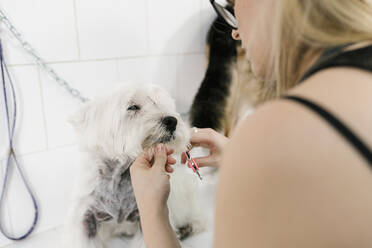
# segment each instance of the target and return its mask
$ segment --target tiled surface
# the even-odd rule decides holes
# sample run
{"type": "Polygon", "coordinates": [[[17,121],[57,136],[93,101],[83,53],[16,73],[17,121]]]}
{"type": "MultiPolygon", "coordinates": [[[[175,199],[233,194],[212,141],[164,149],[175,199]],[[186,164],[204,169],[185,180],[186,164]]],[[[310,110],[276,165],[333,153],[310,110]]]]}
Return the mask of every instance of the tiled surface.
{"type": "MultiPolygon", "coordinates": [[[[41,81],[44,105],[46,127],[48,138],[48,144],[49,148],[53,148],[61,146],[75,143],[75,136],[71,125],[68,120],[82,104],[75,99],[74,99],[51,79],[47,76],[45,72],[41,71],[41,81]]],[[[60,64],[52,64],[51,66],[75,87],[83,93],[86,97],[91,98],[106,90],[110,89],[117,80],[117,73],[115,61],[93,61],[89,62],[66,63],[60,64]]]]}
{"type": "MultiPolygon", "coordinates": [[[[8,202],[4,202],[3,206],[2,204],[1,206],[0,213],[0,217],[4,224],[3,223],[3,227],[5,227],[7,231],[12,232],[12,228],[11,223],[9,217],[8,202]]],[[[5,169],[5,162],[7,161],[0,159],[0,177],[2,178],[4,177],[5,169]]],[[[11,241],[7,239],[1,234],[0,235],[0,247],[2,247],[6,245],[11,243],[11,241]]]]}
{"type": "Polygon", "coordinates": [[[188,111],[193,98],[204,76],[206,65],[205,54],[184,54],[186,55],[166,56],[161,56],[146,58],[139,58],[119,60],[118,62],[119,80],[125,82],[136,82],[141,83],[145,82],[157,84],[165,87],[176,100],[178,112],[184,113],[188,111]]]}
{"type": "Polygon", "coordinates": [[[40,234],[35,235],[26,240],[22,241],[14,242],[11,244],[7,246],[4,247],[6,248],[38,248],[43,247],[47,248],[52,247],[58,247],[59,234],[56,230],[52,229],[40,234]]]}
{"type": "Polygon", "coordinates": [[[77,21],[79,34],[81,58],[86,59],[109,58],[132,56],[145,55],[147,50],[146,41],[147,37],[146,10],[146,0],[91,0],[76,0],[77,21]]]}
{"type": "MultiPolygon", "coordinates": [[[[0,8],[5,11],[26,39],[53,68],[74,87],[78,89],[86,96],[91,98],[124,83],[130,82],[159,84],[167,89],[176,100],[178,111],[185,112],[189,109],[193,97],[202,79],[205,70],[204,45],[207,31],[211,22],[215,16],[209,5],[209,0],[104,0],[0,0],[0,8]]],[[[40,221],[35,234],[29,241],[14,244],[8,247],[54,247],[56,232],[52,230],[62,223],[68,203],[68,197],[71,192],[71,181],[79,156],[75,146],[76,141],[72,128],[67,120],[81,105],[38,68],[6,29],[0,24],[0,34],[5,50],[6,60],[17,91],[18,103],[18,122],[15,143],[20,162],[26,176],[37,196],[41,209],[40,221]]],[[[9,189],[9,196],[1,213],[10,230],[18,234],[25,230],[30,221],[33,210],[19,176],[16,171],[11,178],[9,189]]],[[[3,179],[4,161],[7,143],[7,134],[4,111],[3,96],[0,92],[0,183],[3,179]]],[[[11,243],[0,235],[0,248],[11,243]]]]}
{"type": "Polygon", "coordinates": [[[201,20],[200,12],[201,0],[159,0],[157,1],[148,1],[148,7],[149,45],[151,54],[165,54],[180,53],[201,52],[203,49],[203,42],[200,38],[201,20]]]}
{"type": "MultiPolygon", "coordinates": [[[[79,154],[76,146],[73,146],[54,150],[25,156],[19,158],[20,164],[35,195],[36,195],[40,210],[39,219],[35,233],[39,233],[50,229],[62,224],[66,215],[74,179],[76,168],[79,164],[79,154]]],[[[13,171],[12,178],[8,187],[8,197],[9,215],[11,219],[14,234],[19,235],[25,232],[32,222],[34,214],[34,208],[22,181],[20,179],[18,171],[13,171]]]]}
{"type": "Polygon", "coordinates": [[[133,59],[119,60],[118,62],[119,80],[126,82],[151,83],[160,85],[168,90],[172,96],[176,96],[178,82],[177,81],[177,56],[156,56],[158,57],[139,58],[133,59]]]}
{"type": "Polygon", "coordinates": [[[177,89],[177,107],[179,112],[184,113],[188,112],[193,99],[204,77],[205,71],[207,66],[207,62],[204,54],[197,54],[193,55],[182,55],[178,57],[177,65],[178,77],[178,81],[179,85],[177,89]]]}
{"type": "MultiPolygon", "coordinates": [[[[19,28],[26,39],[32,44],[42,57],[49,61],[60,61],[77,59],[78,54],[77,45],[73,6],[73,0],[54,1],[46,0],[34,0],[30,1],[24,0],[1,0],[0,5],[8,14],[15,25],[19,28]]],[[[7,54],[11,64],[16,64],[28,62],[23,52],[19,50],[19,45],[12,39],[12,44],[7,43],[11,48],[7,54]]]]}
{"type": "MultiPolygon", "coordinates": [[[[41,97],[40,96],[40,85],[37,70],[35,66],[18,66],[16,67],[10,67],[9,70],[11,76],[15,87],[17,102],[17,111],[15,143],[17,153],[22,154],[39,151],[42,151],[46,149],[46,143],[45,130],[43,118],[41,97]]],[[[1,119],[0,126],[0,130],[2,130],[2,134],[7,137],[7,125],[5,121],[5,110],[3,102],[3,92],[1,92],[1,105],[0,113],[1,119]]],[[[0,139],[0,154],[4,154],[4,148],[8,146],[8,141],[4,136],[4,139],[0,139]]],[[[10,91],[8,93],[8,101],[10,109],[10,117],[13,118],[13,107],[10,91]]]]}
{"type": "Polygon", "coordinates": [[[3,90],[0,90],[0,102],[2,103],[0,106],[0,117],[1,115],[0,122],[1,137],[0,142],[0,160],[5,158],[6,154],[8,150],[8,134],[7,123],[5,115],[6,115],[5,106],[3,103],[4,101],[4,95],[3,90]]]}

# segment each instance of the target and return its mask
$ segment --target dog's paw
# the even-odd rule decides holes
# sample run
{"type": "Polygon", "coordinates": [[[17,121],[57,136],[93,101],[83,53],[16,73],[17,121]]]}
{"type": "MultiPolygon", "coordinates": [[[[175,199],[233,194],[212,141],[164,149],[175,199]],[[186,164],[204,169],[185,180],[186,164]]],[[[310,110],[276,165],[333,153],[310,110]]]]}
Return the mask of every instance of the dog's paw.
{"type": "Polygon", "coordinates": [[[183,240],[189,237],[193,232],[193,228],[191,224],[187,224],[185,225],[177,228],[176,231],[177,238],[180,240],[183,240]]]}

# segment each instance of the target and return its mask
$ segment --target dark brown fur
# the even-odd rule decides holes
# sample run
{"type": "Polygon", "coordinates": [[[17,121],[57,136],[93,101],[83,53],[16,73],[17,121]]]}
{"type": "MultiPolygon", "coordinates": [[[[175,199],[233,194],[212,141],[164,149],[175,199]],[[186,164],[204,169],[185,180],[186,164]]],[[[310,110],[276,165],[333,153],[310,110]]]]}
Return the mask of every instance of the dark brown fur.
{"type": "MultiPolygon", "coordinates": [[[[231,35],[232,29],[226,24],[222,18],[217,17],[209,30],[207,42],[207,55],[209,62],[205,76],[195,97],[190,112],[190,119],[191,125],[200,128],[211,128],[228,136],[230,136],[235,127],[245,114],[248,109],[251,109],[269,98],[273,98],[272,94],[273,90],[261,80],[257,79],[253,74],[250,63],[247,59],[245,51],[242,47],[240,41],[235,41],[231,35]]],[[[230,0],[227,9],[233,13],[233,7],[234,1],[230,0]]]]}

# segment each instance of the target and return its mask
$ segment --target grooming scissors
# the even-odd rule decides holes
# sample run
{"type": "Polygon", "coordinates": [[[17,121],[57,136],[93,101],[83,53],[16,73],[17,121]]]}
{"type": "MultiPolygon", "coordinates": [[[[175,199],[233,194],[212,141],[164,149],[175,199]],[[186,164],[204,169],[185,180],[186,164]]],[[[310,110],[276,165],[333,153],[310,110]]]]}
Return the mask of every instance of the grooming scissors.
{"type": "Polygon", "coordinates": [[[199,168],[197,164],[193,158],[191,156],[188,150],[187,152],[186,150],[185,155],[186,153],[187,162],[190,168],[192,168],[193,172],[197,174],[200,180],[202,180],[202,178],[199,172],[199,168]]]}

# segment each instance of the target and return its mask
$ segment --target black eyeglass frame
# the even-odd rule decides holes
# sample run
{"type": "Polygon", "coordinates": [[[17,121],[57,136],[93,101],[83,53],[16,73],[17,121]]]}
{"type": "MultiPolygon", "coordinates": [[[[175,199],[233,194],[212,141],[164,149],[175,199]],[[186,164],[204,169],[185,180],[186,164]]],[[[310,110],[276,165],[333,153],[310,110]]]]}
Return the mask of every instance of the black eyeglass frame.
{"type": "Polygon", "coordinates": [[[224,7],[216,2],[214,1],[216,0],[210,0],[210,2],[212,5],[215,11],[218,15],[218,16],[224,20],[226,24],[234,30],[238,30],[237,21],[233,14],[224,7]],[[224,11],[229,13],[231,20],[228,20],[228,17],[225,16],[224,13],[222,13],[220,9],[223,9],[224,11]]]}

